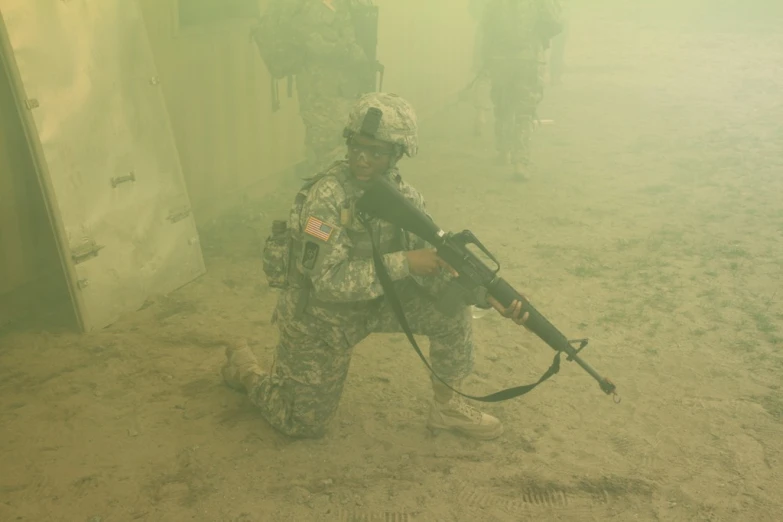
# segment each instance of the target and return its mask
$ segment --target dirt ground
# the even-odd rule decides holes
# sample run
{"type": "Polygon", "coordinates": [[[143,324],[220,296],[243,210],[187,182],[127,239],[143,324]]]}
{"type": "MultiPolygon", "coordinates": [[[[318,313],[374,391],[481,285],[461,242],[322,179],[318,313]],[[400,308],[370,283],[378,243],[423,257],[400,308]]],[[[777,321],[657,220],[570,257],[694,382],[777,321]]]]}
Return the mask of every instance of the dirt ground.
{"type": "MultiPolygon", "coordinates": [[[[783,366],[782,343],[783,193],[783,34],[774,32],[775,20],[711,16],[695,8],[672,18],[656,8],[619,10],[601,1],[591,11],[575,10],[567,50],[568,71],[561,86],[548,91],[540,116],[555,122],[541,127],[535,143],[537,172],[529,183],[516,183],[492,163],[491,134],[476,140],[472,135],[470,106],[456,105],[422,124],[422,155],[402,164],[404,174],[424,193],[434,217],[447,229],[471,228],[501,259],[504,276],[524,292],[566,335],[592,339],[584,358],[615,381],[624,401],[616,406],[582,370],[568,362],[554,379],[524,398],[486,407],[504,421],[507,432],[497,442],[476,442],[448,434],[431,435],[424,426],[430,394],[426,370],[401,335],[371,337],[357,348],[340,410],[325,439],[291,442],[270,429],[244,398],[221,384],[222,340],[246,335],[261,358],[268,361],[277,334],[269,322],[276,294],[266,287],[259,261],[260,240],[272,218],[284,212],[292,193],[257,198],[202,233],[209,273],[176,293],[156,300],[104,331],[83,335],[62,331],[19,331],[0,337],[0,521],[121,521],[503,521],[548,520],[783,521],[783,366]]],[[[494,315],[476,320],[477,365],[467,389],[478,394],[532,381],[548,366],[553,353],[540,340],[494,315]]]]}

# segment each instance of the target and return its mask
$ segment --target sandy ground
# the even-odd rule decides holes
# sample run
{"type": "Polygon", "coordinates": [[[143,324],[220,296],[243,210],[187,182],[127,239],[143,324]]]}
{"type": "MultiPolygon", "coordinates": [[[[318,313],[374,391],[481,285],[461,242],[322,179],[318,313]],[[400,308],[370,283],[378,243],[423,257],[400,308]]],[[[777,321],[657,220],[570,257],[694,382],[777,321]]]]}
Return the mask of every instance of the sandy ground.
{"type": "MultiPolygon", "coordinates": [[[[492,166],[491,136],[472,138],[469,106],[457,105],[422,126],[422,156],[402,164],[407,176],[424,194],[443,228],[470,228],[501,258],[505,277],[527,293],[544,314],[570,336],[590,336],[586,359],[616,381],[624,402],[615,406],[577,366],[566,363],[559,375],[527,397],[486,408],[506,422],[506,432],[500,440],[483,444],[448,434],[432,435],[424,427],[429,395],[427,373],[401,335],[371,337],[357,349],[341,407],[324,440],[290,441],[271,430],[242,396],[222,385],[218,372],[223,357],[221,340],[246,335],[261,358],[268,359],[277,336],[269,321],[276,294],[265,286],[259,260],[260,241],[270,220],[285,210],[290,194],[253,200],[202,234],[209,272],[199,280],[94,334],[24,331],[0,337],[0,520],[49,521],[502,521],[547,520],[779,521],[783,519],[783,433],[781,269],[783,265],[783,101],[782,36],[768,30],[773,24],[685,15],[671,21],[656,11],[618,13],[601,4],[589,15],[576,13],[567,52],[570,68],[561,87],[549,91],[540,116],[556,122],[541,128],[536,141],[536,176],[528,183],[511,183],[508,173],[492,166]]],[[[534,380],[550,363],[552,352],[534,336],[493,315],[476,320],[477,365],[468,390],[481,393],[534,380]]]]}

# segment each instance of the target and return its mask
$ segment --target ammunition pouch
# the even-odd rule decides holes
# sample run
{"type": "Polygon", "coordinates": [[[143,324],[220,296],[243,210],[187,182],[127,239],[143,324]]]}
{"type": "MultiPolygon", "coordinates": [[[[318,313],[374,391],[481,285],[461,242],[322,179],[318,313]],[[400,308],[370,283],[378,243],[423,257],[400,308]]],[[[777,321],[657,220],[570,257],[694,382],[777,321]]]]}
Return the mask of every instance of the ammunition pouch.
{"type": "Polygon", "coordinates": [[[267,237],[264,246],[262,258],[263,264],[263,270],[267,278],[269,286],[273,288],[286,288],[289,283],[289,273],[291,269],[291,255],[292,237],[285,221],[274,221],[271,235],[267,237]]]}

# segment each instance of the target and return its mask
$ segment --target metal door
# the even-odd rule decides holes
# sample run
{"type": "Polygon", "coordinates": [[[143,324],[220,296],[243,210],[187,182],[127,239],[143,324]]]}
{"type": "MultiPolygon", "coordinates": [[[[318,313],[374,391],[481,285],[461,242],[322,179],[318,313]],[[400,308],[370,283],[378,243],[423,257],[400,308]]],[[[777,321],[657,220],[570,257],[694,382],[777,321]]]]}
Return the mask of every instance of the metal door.
{"type": "Polygon", "coordinates": [[[189,282],[205,271],[199,242],[173,136],[140,9],[134,0],[0,0],[0,41],[14,86],[41,184],[58,239],[65,271],[69,278],[73,300],[84,331],[109,325],[122,313],[139,308],[150,295],[165,294],[189,282]]]}

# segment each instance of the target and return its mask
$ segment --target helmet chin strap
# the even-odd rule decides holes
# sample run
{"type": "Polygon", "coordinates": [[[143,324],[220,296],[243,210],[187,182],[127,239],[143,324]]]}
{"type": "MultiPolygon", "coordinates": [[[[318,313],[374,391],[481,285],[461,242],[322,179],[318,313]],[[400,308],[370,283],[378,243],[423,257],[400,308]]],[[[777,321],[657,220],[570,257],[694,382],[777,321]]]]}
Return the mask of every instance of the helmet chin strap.
{"type": "Polygon", "coordinates": [[[395,145],[395,155],[390,161],[389,171],[396,168],[397,164],[402,158],[404,154],[403,148],[399,145],[395,145]]]}

